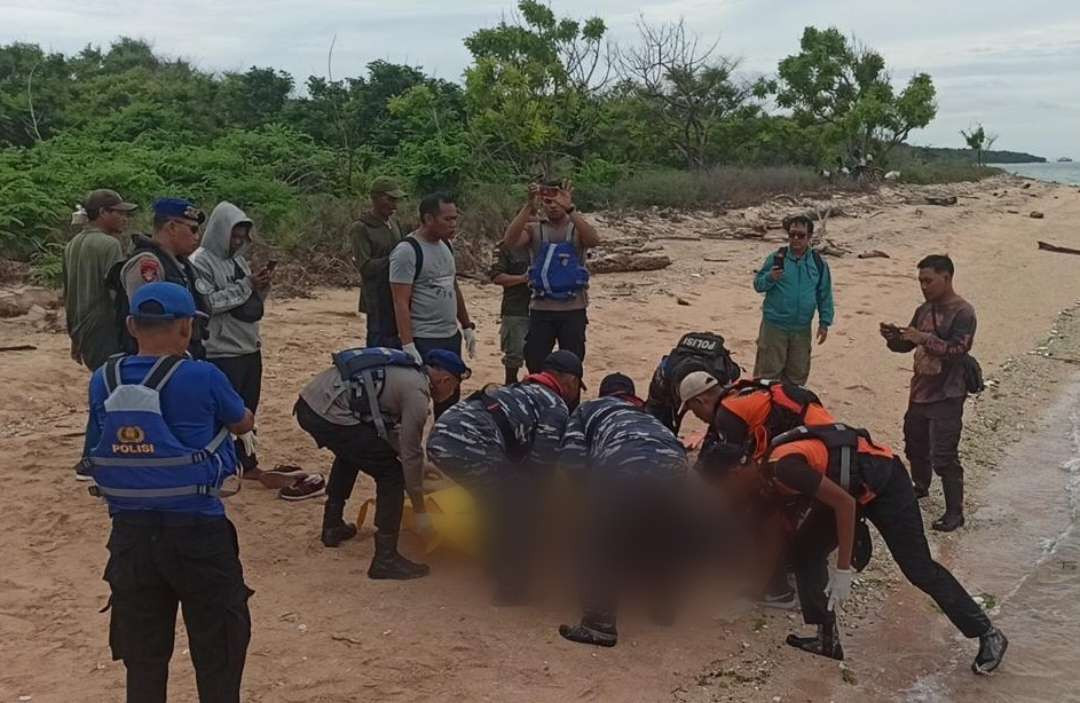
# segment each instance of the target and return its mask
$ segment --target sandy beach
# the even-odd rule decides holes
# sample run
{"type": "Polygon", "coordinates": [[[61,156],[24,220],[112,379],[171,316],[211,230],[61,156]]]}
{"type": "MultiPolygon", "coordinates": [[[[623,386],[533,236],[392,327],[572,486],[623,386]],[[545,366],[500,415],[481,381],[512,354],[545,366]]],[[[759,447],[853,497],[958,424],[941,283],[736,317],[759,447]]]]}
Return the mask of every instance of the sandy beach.
{"type": "MultiPolygon", "coordinates": [[[[858,582],[845,645],[853,654],[844,672],[835,663],[802,656],[783,646],[783,636],[797,622],[784,613],[739,612],[718,604],[713,612],[662,630],[628,607],[618,647],[603,650],[572,645],[557,636],[556,626],[577,617],[572,592],[530,609],[494,610],[475,570],[444,557],[433,558],[433,577],[408,583],[375,583],[364,576],[372,551],[370,528],[340,550],[324,550],[317,538],[322,500],[290,504],[251,484],[227,506],[239,533],[254,625],[244,682],[245,700],[254,702],[421,701],[601,701],[840,700],[844,692],[862,700],[887,700],[935,665],[944,648],[958,648],[929,601],[904,584],[880,547],[873,566],[858,582]],[[898,675],[883,676],[870,654],[882,651],[882,632],[904,643],[906,657],[898,675]]],[[[870,429],[876,438],[902,450],[900,435],[912,359],[888,352],[876,331],[881,321],[906,324],[921,298],[913,267],[927,253],[949,253],[957,263],[956,287],[977,309],[979,323],[974,352],[997,386],[968,406],[967,470],[971,480],[968,528],[932,542],[946,564],[969,546],[995,539],[1001,515],[982,513],[997,464],[1024,430],[1000,418],[1031,414],[1051,403],[1065,369],[1027,359],[1027,353],[1044,343],[1060,314],[1080,299],[1079,257],[1038,251],[1037,239],[1080,249],[1080,190],[1001,176],[978,184],[896,189],[837,203],[850,215],[829,217],[825,237],[852,253],[830,258],[838,317],[826,344],[815,347],[809,384],[842,419],[870,429]],[[957,196],[958,204],[943,208],[924,203],[927,192],[957,196]],[[868,250],[882,250],[889,258],[857,258],[868,250]]],[[[105,508],[71,477],[85,419],[86,371],[69,361],[67,336],[43,331],[24,318],[0,319],[3,344],[35,344],[37,351],[3,353],[0,378],[7,397],[0,410],[0,443],[6,491],[0,501],[0,662],[0,701],[123,701],[124,668],[109,655],[104,570],[109,523],[105,508]]],[[[646,233],[674,262],[665,270],[594,277],[586,366],[591,381],[615,370],[632,375],[643,393],[656,362],[688,330],[722,333],[749,374],[762,301],[750,286],[753,272],[783,241],[780,230],[752,239],[693,239],[740,214],[599,215],[602,237],[646,233]]],[[[274,301],[263,322],[265,377],[258,420],[263,464],[288,463],[327,473],[330,454],[318,451],[289,414],[299,389],[340,348],[359,345],[364,327],[353,290],[319,289],[312,298],[274,301]]],[[[481,339],[470,388],[502,378],[498,340],[499,288],[462,282],[481,339]]],[[[194,700],[194,679],[181,624],[172,665],[172,700],[194,700]]],[[[958,577],[975,593],[999,589],[986,561],[959,560],[958,577]]],[[[350,514],[374,491],[366,477],[354,492],[350,514]]],[[[936,482],[926,514],[936,518],[943,508],[936,482]]],[[[1008,659],[998,679],[1010,676],[1008,659]]]]}

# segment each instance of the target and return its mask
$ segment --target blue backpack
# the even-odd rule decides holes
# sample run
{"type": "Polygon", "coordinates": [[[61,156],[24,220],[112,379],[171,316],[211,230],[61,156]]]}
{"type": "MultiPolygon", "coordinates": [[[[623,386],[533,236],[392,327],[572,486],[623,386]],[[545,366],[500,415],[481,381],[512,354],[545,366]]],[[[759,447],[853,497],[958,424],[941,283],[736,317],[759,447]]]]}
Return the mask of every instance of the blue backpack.
{"type": "Polygon", "coordinates": [[[575,245],[575,232],[572,225],[566,241],[557,243],[549,241],[542,222],[539,226],[540,245],[529,269],[529,283],[534,298],[561,301],[571,300],[580,292],[589,286],[589,272],[585,267],[575,245]]]}
{"type": "Polygon", "coordinates": [[[340,373],[342,380],[350,386],[351,392],[349,403],[351,411],[364,422],[372,422],[381,438],[387,440],[387,423],[380,408],[379,399],[385,383],[386,367],[395,366],[410,368],[421,371],[423,367],[415,361],[411,355],[401,350],[381,347],[347,349],[331,355],[334,365],[340,373]]]}
{"type": "Polygon", "coordinates": [[[236,455],[230,451],[229,430],[224,426],[204,448],[190,448],[177,439],[161,414],[160,393],[186,359],[177,356],[161,357],[139,383],[126,384],[121,381],[121,368],[127,356],[110,358],[103,370],[108,396],[105,402],[105,421],[100,440],[84,461],[96,484],[90,490],[91,494],[105,498],[112,512],[124,510],[145,510],[183,512],[200,512],[208,507],[207,498],[220,498],[225,479],[236,472],[236,455]]]}

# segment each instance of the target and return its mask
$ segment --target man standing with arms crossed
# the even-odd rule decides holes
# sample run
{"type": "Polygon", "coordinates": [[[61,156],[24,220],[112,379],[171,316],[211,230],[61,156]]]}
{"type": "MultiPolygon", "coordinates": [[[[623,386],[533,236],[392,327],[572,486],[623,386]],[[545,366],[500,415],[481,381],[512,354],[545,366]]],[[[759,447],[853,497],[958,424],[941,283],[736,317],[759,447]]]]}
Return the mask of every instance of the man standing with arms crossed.
{"type": "Polygon", "coordinates": [[[819,317],[817,340],[819,345],[825,342],[834,317],[831,274],[823,258],[809,246],[814,223],[804,214],[785,219],[784,226],[789,236],[789,245],[770,255],[754,279],[754,290],[765,295],[753,377],[785,381],[798,385],[806,385],[810,371],[812,339],[811,323],[816,310],[819,317]]]}
{"type": "MultiPolygon", "coordinates": [[[[390,256],[389,277],[393,297],[397,331],[402,348],[420,364],[431,351],[443,349],[460,356],[463,338],[469,358],[474,358],[476,347],[475,324],[470,320],[464,298],[456,281],[456,263],[449,243],[456,233],[458,212],[452,197],[444,193],[435,193],[424,197],[419,206],[421,226],[396,246],[390,256]]],[[[436,419],[459,399],[460,393],[456,392],[448,399],[434,405],[436,419]]]]}

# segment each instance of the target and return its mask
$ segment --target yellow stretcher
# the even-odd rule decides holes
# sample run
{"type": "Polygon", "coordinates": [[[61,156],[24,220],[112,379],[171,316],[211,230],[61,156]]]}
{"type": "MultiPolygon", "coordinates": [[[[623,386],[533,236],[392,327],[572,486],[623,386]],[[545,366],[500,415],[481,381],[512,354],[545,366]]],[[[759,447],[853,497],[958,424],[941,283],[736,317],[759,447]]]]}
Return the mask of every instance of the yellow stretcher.
{"type": "MultiPolygon", "coordinates": [[[[425,506],[432,519],[433,536],[425,541],[425,553],[431,553],[440,548],[449,549],[474,558],[480,555],[479,537],[480,533],[479,524],[471,497],[465,489],[455,484],[427,494],[425,498],[425,506]]],[[[406,500],[403,513],[402,528],[419,535],[415,527],[412,505],[406,500]]],[[[374,506],[374,499],[368,499],[361,505],[356,524],[359,529],[365,524],[369,506],[374,506]]]]}

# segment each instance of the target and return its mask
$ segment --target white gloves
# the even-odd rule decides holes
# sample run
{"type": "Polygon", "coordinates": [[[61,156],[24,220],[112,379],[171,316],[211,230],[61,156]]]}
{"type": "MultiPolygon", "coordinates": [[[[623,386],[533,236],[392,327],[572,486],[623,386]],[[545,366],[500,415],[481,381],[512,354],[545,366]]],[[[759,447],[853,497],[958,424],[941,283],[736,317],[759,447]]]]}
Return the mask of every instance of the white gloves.
{"type": "Polygon", "coordinates": [[[469,358],[471,359],[475,358],[477,339],[475,329],[471,328],[467,328],[462,330],[466,351],[469,358]]]}
{"type": "Polygon", "coordinates": [[[828,607],[828,611],[835,611],[837,606],[843,602],[850,596],[854,574],[853,570],[849,568],[845,570],[835,569],[831,571],[829,581],[825,588],[825,594],[829,596],[828,607]]]}
{"type": "Polygon", "coordinates": [[[433,525],[431,515],[425,511],[421,513],[414,513],[415,527],[420,534],[425,536],[430,535],[433,531],[433,525]]]}
{"type": "Polygon", "coordinates": [[[411,355],[418,364],[423,364],[423,360],[421,355],[416,346],[415,343],[410,343],[403,345],[402,350],[411,355]]]}
{"type": "Polygon", "coordinates": [[[243,445],[248,456],[252,456],[256,454],[256,450],[257,446],[256,437],[253,431],[249,431],[238,436],[237,439],[242,442],[243,445]]]}

